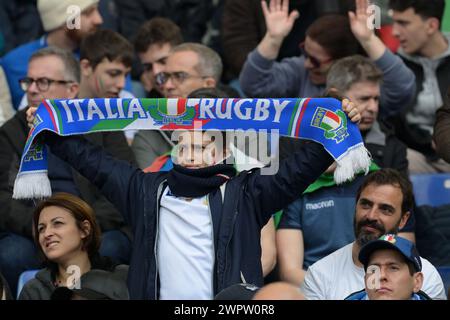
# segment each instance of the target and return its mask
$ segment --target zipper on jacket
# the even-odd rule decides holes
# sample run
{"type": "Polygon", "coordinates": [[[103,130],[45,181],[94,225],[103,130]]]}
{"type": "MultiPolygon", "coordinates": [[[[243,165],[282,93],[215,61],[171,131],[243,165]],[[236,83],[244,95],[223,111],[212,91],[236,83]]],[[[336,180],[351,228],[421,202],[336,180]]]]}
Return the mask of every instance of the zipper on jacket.
{"type": "Polygon", "coordinates": [[[216,250],[215,249],[214,232],[213,219],[210,206],[209,195],[207,196],[208,206],[208,212],[210,216],[211,222],[211,237],[212,241],[213,259],[213,264],[212,268],[213,268],[211,275],[211,291],[213,296],[212,299],[213,299],[215,295],[214,286],[214,267],[216,263],[216,258],[215,254],[216,250]]]}
{"type": "Polygon", "coordinates": [[[247,282],[244,276],[242,271],[240,271],[241,282],[243,283],[247,283],[247,282]]]}
{"type": "MultiPolygon", "coordinates": [[[[226,273],[228,262],[227,263],[228,258],[228,248],[232,238],[234,231],[234,229],[238,213],[237,206],[238,206],[238,202],[236,201],[234,209],[234,214],[233,216],[231,229],[229,237],[227,243],[225,247],[225,257],[224,261],[225,267],[225,271],[226,273]]],[[[244,192],[244,188],[242,185],[241,190],[242,188],[242,192],[244,192]]],[[[219,273],[218,276],[219,278],[219,273]]],[[[223,282],[222,285],[223,287],[223,282]]],[[[220,288],[223,289],[225,288],[220,288]]]]}
{"type": "Polygon", "coordinates": [[[162,195],[164,185],[167,180],[163,180],[158,187],[157,195],[156,226],[156,232],[154,248],[155,264],[156,271],[155,276],[155,300],[158,300],[158,284],[157,286],[158,280],[158,265],[157,248],[158,244],[159,226],[159,219],[160,203],[162,195]]]}

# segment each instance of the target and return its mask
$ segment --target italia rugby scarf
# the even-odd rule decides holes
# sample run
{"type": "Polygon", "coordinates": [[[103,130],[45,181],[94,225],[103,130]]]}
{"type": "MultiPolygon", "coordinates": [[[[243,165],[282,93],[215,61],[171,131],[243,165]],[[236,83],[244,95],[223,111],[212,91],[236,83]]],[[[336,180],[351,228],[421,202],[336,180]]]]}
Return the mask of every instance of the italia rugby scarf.
{"type": "Polygon", "coordinates": [[[336,182],[341,183],[353,177],[356,172],[367,171],[370,165],[370,157],[364,146],[358,127],[350,121],[342,110],[340,101],[332,98],[302,99],[206,99],[85,99],[63,100],[45,100],[38,108],[33,126],[27,139],[21,161],[20,169],[15,181],[13,197],[17,199],[46,197],[51,195],[50,183],[47,176],[46,147],[35,138],[44,130],[50,130],[61,136],[83,134],[100,131],[112,131],[134,129],[176,130],[177,129],[200,130],[234,130],[238,129],[276,132],[282,135],[312,140],[322,144],[338,163],[334,176],[336,182]]]}

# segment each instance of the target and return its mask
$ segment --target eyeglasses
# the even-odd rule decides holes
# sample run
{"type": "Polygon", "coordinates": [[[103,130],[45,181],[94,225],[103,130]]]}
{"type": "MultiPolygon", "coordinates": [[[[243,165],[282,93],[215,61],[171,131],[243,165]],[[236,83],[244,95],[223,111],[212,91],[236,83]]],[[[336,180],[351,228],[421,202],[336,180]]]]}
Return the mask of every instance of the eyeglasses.
{"type": "Polygon", "coordinates": [[[308,58],[311,63],[313,67],[314,68],[318,68],[323,64],[331,62],[333,59],[334,58],[330,58],[323,61],[321,61],[314,57],[308,54],[306,50],[305,49],[305,43],[303,42],[299,44],[299,48],[302,54],[305,58],[305,60],[308,58]]]}
{"type": "Polygon", "coordinates": [[[171,73],[167,72],[161,72],[157,74],[156,74],[155,78],[156,84],[160,86],[164,84],[171,78],[174,84],[178,85],[182,83],[186,80],[190,78],[206,78],[209,76],[199,76],[191,75],[185,72],[175,72],[171,73]]]}
{"type": "Polygon", "coordinates": [[[20,84],[22,90],[27,91],[32,84],[34,82],[35,82],[38,89],[42,92],[43,92],[47,91],[52,83],[56,83],[63,84],[73,83],[73,81],[59,80],[55,80],[43,77],[44,78],[39,78],[35,79],[28,77],[26,77],[19,80],[19,84],[20,84]]]}

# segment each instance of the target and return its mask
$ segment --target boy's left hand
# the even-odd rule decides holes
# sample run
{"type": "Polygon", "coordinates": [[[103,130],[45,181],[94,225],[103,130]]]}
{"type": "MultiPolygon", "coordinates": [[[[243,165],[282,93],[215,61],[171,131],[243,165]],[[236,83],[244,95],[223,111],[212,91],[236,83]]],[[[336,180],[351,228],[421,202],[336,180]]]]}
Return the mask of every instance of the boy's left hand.
{"type": "Polygon", "coordinates": [[[361,119],[361,115],[358,109],[354,104],[354,103],[347,99],[343,99],[342,102],[342,108],[343,110],[347,115],[350,120],[355,123],[359,123],[361,119]]]}

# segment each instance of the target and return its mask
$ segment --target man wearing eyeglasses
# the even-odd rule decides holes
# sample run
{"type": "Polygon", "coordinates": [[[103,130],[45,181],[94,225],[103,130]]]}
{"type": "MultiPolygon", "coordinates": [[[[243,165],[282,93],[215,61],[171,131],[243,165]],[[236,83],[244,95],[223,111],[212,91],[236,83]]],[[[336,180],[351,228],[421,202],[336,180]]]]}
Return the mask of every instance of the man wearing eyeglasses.
{"type": "MultiPolygon", "coordinates": [[[[31,219],[34,206],[33,202],[12,199],[13,184],[18,170],[22,153],[29,130],[26,118],[26,109],[18,112],[0,128],[0,195],[0,268],[8,282],[14,296],[15,294],[20,273],[28,269],[34,269],[39,267],[39,263],[36,257],[36,250],[31,238],[31,219]]],[[[53,47],[48,47],[33,54],[29,62],[27,75],[20,80],[20,86],[26,93],[30,107],[37,107],[43,99],[75,98],[79,91],[79,81],[80,75],[78,63],[71,52],[53,47]]],[[[66,178],[71,179],[71,170],[68,165],[60,162],[56,165],[54,156],[49,158],[49,173],[52,177],[59,176],[57,180],[53,180],[52,187],[59,189],[64,182],[64,191],[77,192],[73,184],[68,184],[66,178]]]]}
{"type": "MultiPolygon", "coordinates": [[[[119,98],[119,92],[124,88],[126,77],[130,71],[133,58],[133,49],[131,44],[121,35],[111,30],[99,30],[85,37],[82,43],[80,51],[80,84],[77,98],[119,98]]],[[[73,173],[73,178],[81,196],[94,210],[103,234],[102,245],[100,249],[101,255],[112,257],[116,260],[127,264],[129,259],[130,247],[129,233],[119,213],[112,203],[107,200],[96,187],[77,173],[73,173]]],[[[117,131],[113,132],[99,132],[85,135],[86,139],[104,149],[117,158],[135,164],[135,158],[123,132],[117,131]]],[[[36,110],[34,106],[27,109],[27,120],[32,119],[36,110]]],[[[62,85],[62,82],[55,82],[51,85],[62,85]]]]}
{"type": "MultiPolygon", "coordinates": [[[[155,79],[155,83],[165,98],[185,98],[192,92],[198,89],[205,88],[215,88],[219,82],[222,72],[222,63],[218,54],[211,49],[203,45],[195,43],[185,43],[172,47],[166,59],[164,57],[164,65],[153,66],[155,79]]],[[[135,136],[133,141],[132,148],[135,154],[139,167],[143,169],[151,165],[157,157],[171,151],[174,145],[168,132],[145,130],[140,130],[135,136]]],[[[145,57],[141,54],[142,61],[148,60],[149,56],[145,57]]],[[[152,46],[150,46],[149,51],[151,50],[152,46]]]]}
{"type": "Polygon", "coordinates": [[[156,75],[156,83],[162,86],[163,95],[167,98],[186,98],[192,91],[202,88],[214,88],[219,84],[222,71],[222,63],[218,54],[211,49],[203,45],[194,43],[184,43],[173,48],[167,59],[164,72],[156,75]]]}
{"type": "Polygon", "coordinates": [[[40,59],[35,59],[30,62],[29,71],[27,76],[19,80],[20,88],[26,92],[28,102],[30,107],[38,107],[42,100],[47,99],[67,98],[74,98],[79,88],[79,83],[75,80],[59,80],[53,78],[64,77],[58,73],[51,75],[51,71],[49,77],[45,76],[41,77],[33,77],[32,73],[41,74],[45,74],[47,73],[45,69],[50,63],[54,62],[60,65],[61,61],[52,61],[56,58],[52,56],[48,56],[40,59]]]}

